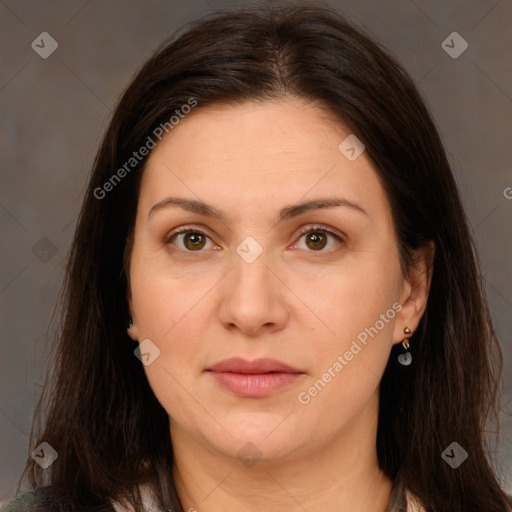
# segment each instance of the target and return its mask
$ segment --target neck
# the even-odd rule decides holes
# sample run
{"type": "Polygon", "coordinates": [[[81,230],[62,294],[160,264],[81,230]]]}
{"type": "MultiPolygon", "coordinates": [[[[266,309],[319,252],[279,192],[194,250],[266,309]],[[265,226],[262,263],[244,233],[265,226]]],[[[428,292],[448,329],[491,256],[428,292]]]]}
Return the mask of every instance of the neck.
{"type": "Polygon", "coordinates": [[[378,398],[371,401],[359,417],[330,439],[315,447],[309,452],[303,450],[302,455],[292,454],[278,461],[262,459],[251,467],[244,466],[238,459],[214,450],[202,439],[191,436],[171,421],[171,433],[174,454],[173,475],[179,498],[185,511],[224,512],[228,510],[243,510],[249,512],[281,512],[285,510],[306,510],[310,512],[385,512],[389,503],[393,481],[378,468],[376,449],[376,413],[378,409],[378,398]]]}

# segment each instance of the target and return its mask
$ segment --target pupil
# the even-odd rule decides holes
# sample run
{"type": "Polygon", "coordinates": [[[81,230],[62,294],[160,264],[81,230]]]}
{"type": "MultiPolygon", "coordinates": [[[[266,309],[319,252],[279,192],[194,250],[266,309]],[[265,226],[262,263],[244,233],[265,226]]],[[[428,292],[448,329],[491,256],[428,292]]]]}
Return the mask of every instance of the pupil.
{"type": "Polygon", "coordinates": [[[199,247],[203,241],[202,239],[202,235],[198,233],[187,234],[186,238],[189,243],[191,243],[192,247],[199,247]]]}
{"type": "Polygon", "coordinates": [[[324,247],[326,242],[325,237],[325,235],[321,233],[311,233],[309,237],[309,241],[313,243],[309,246],[312,248],[319,249],[317,248],[322,248],[324,247]]]}

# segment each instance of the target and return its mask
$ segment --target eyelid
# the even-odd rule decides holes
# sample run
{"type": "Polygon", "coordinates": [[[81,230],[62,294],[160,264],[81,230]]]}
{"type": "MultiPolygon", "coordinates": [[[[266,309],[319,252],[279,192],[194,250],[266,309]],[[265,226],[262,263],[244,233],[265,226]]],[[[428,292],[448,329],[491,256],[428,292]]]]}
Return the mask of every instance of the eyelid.
{"type": "Polygon", "coordinates": [[[333,235],[343,240],[346,237],[342,233],[326,225],[320,224],[310,224],[300,228],[299,234],[305,234],[309,232],[319,231],[328,233],[333,235]]]}

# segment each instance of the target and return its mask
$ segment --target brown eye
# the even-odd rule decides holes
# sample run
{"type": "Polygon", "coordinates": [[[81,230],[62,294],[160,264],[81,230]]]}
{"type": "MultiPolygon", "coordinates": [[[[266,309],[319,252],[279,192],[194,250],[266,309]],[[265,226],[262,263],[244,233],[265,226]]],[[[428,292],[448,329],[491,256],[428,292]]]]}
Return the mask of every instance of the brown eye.
{"type": "Polygon", "coordinates": [[[201,252],[208,242],[211,242],[210,238],[205,234],[201,232],[188,229],[189,230],[183,230],[170,235],[165,242],[166,244],[175,245],[181,250],[187,252],[201,252]]]}
{"type": "Polygon", "coordinates": [[[312,232],[307,234],[306,239],[306,243],[309,248],[315,250],[323,249],[327,243],[327,237],[325,233],[319,232],[312,232]]]}
{"type": "Polygon", "coordinates": [[[298,241],[294,246],[294,248],[303,249],[310,252],[320,252],[325,253],[340,247],[344,244],[344,240],[341,236],[326,228],[318,226],[310,226],[305,228],[301,231],[301,235],[298,241]]]}
{"type": "Polygon", "coordinates": [[[194,232],[190,232],[185,234],[183,240],[186,248],[192,250],[202,249],[204,247],[206,239],[203,234],[194,232]]]}

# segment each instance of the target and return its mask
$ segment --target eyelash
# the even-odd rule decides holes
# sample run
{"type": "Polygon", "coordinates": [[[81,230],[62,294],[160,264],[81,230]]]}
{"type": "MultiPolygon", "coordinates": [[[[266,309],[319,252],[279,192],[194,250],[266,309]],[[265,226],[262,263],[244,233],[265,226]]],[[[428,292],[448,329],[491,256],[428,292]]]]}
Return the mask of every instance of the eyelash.
{"type": "MultiPolygon", "coordinates": [[[[306,226],[300,230],[298,240],[304,235],[310,233],[321,233],[332,236],[336,240],[339,245],[344,243],[343,237],[337,234],[323,225],[309,225],[311,226],[306,226]]],[[[199,229],[196,229],[191,226],[185,226],[171,233],[165,238],[164,242],[166,245],[172,243],[175,237],[184,233],[193,233],[202,235],[211,240],[211,238],[205,233],[199,229]]],[[[332,251],[328,250],[311,251],[307,252],[327,253],[332,251]]],[[[178,249],[182,251],[190,253],[197,252],[205,252],[201,250],[193,251],[178,249]]]]}

